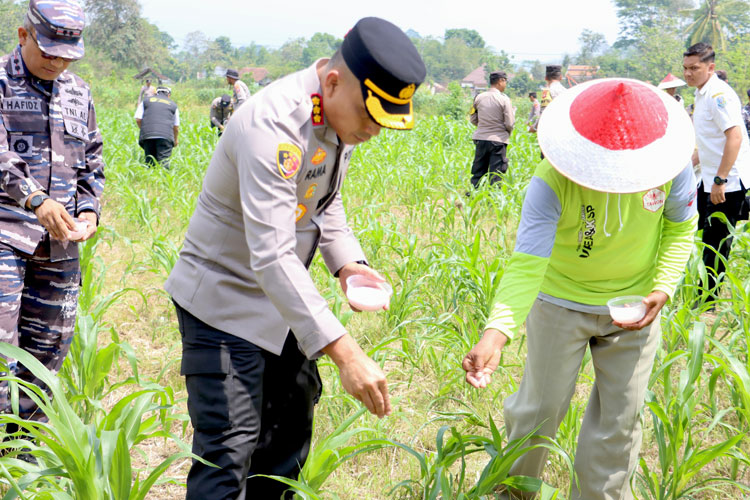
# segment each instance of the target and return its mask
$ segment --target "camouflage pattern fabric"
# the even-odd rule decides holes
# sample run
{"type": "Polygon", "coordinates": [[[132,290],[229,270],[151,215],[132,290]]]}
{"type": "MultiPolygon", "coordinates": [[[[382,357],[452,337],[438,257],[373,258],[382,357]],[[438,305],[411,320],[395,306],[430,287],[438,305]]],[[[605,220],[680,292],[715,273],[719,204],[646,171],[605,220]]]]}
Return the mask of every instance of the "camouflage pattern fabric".
{"type": "Polygon", "coordinates": [[[41,50],[50,55],[76,60],[84,57],[84,44],[82,36],[82,32],[85,25],[85,17],[84,12],[79,2],[75,0],[30,0],[27,15],[36,32],[36,40],[41,50]]]}
{"type": "MultiPolygon", "coordinates": [[[[53,82],[51,94],[33,76],[26,76],[19,46],[10,55],[0,58],[0,195],[0,241],[26,254],[33,254],[46,232],[33,213],[24,209],[27,197],[34,191],[43,190],[54,200],[64,205],[70,214],[75,216],[84,211],[92,211],[99,214],[100,206],[99,200],[104,184],[104,163],[102,157],[102,139],[96,121],[95,109],[88,85],[75,74],[66,71],[53,82]]],[[[51,261],[57,261],[78,257],[77,244],[64,247],[54,239],[50,245],[51,261]]]]}
{"type": "MultiPolygon", "coordinates": [[[[70,348],[74,332],[80,272],[78,260],[50,261],[44,245],[40,245],[36,254],[32,256],[23,254],[7,245],[0,243],[0,341],[19,346],[31,354],[53,373],[58,372],[70,348]]],[[[19,416],[26,419],[45,420],[44,416],[31,399],[19,391],[19,416]]],[[[8,359],[10,374],[44,388],[43,384],[14,359],[8,359]]],[[[0,385],[0,413],[11,413],[7,382],[3,381],[0,385]]]]}

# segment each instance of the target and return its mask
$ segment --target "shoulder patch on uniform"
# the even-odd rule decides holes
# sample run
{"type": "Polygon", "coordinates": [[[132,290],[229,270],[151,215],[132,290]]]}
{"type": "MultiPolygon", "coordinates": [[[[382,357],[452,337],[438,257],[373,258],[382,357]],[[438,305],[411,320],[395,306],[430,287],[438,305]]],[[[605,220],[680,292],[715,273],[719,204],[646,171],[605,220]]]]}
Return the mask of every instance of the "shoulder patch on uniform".
{"type": "Polygon", "coordinates": [[[318,126],[324,124],[323,115],[323,102],[322,97],[319,93],[314,93],[310,95],[313,105],[311,116],[313,126],[318,126]]]}
{"type": "Polygon", "coordinates": [[[723,95],[719,95],[716,99],[717,106],[722,109],[726,107],[727,103],[726,99],[723,95]]]}
{"type": "Polygon", "coordinates": [[[292,144],[286,143],[280,143],[277,148],[277,164],[279,171],[283,178],[288,179],[292,178],[299,171],[302,161],[302,154],[300,148],[292,144]]]}
{"type": "Polygon", "coordinates": [[[327,153],[322,148],[318,147],[310,162],[314,165],[318,165],[324,161],[327,155],[327,153]]]}
{"type": "Polygon", "coordinates": [[[649,211],[653,212],[657,212],[660,208],[664,206],[666,198],[666,192],[659,188],[655,188],[646,192],[643,196],[643,208],[649,211]]]}
{"type": "Polygon", "coordinates": [[[302,204],[298,204],[295,211],[295,218],[296,218],[295,222],[297,222],[301,219],[303,218],[307,211],[307,207],[306,206],[302,204]]]}

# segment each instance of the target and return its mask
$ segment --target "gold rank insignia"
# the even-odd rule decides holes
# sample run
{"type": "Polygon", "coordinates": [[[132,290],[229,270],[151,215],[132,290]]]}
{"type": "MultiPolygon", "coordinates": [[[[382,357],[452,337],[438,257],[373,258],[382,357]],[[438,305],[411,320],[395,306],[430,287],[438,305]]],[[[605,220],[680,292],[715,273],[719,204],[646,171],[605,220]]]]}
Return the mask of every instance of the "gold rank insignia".
{"type": "Polygon", "coordinates": [[[323,105],[322,96],[319,94],[315,93],[311,95],[311,99],[313,106],[311,117],[313,126],[318,126],[324,124],[323,115],[323,105]]]}
{"type": "Polygon", "coordinates": [[[286,143],[280,143],[277,148],[277,164],[279,171],[283,178],[288,179],[292,178],[300,169],[302,162],[302,154],[300,148],[292,144],[286,143]]]}
{"type": "Polygon", "coordinates": [[[317,183],[313,183],[315,184],[310,185],[307,190],[304,196],[305,199],[309,199],[313,197],[314,196],[317,189],[317,183]]]}
{"type": "Polygon", "coordinates": [[[402,89],[399,93],[399,98],[402,99],[410,99],[413,95],[416,89],[416,85],[413,83],[402,89]]]}
{"type": "Polygon", "coordinates": [[[296,222],[297,222],[302,218],[303,218],[307,211],[307,210],[306,206],[302,204],[298,204],[298,205],[295,212],[296,222]]]}
{"type": "Polygon", "coordinates": [[[324,161],[327,155],[327,153],[323,149],[319,147],[316,151],[311,160],[312,165],[318,165],[324,161]]]}

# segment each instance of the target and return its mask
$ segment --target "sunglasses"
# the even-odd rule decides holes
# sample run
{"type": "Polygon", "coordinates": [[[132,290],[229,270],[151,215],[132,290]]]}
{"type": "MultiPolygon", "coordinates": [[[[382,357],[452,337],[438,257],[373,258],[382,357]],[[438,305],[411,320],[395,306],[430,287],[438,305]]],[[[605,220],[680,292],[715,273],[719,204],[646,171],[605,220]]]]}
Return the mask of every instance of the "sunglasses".
{"type": "Polygon", "coordinates": [[[28,37],[32,40],[39,50],[41,55],[44,59],[51,60],[62,59],[66,63],[70,63],[76,60],[72,58],[67,58],[48,54],[42,50],[37,41],[35,36],[29,32],[28,37]]]}

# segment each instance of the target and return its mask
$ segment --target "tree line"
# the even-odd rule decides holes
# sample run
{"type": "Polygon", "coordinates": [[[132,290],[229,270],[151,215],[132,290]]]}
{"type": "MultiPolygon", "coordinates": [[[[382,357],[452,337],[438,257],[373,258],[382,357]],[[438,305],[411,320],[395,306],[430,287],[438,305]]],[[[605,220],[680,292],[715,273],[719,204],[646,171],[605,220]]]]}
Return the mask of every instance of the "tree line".
{"type": "MultiPolygon", "coordinates": [[[[599,66],[599,76],[625,76],[658,83],[667,73],[681,74],[682,51],[697,40],[711,43],[717,52],[717,67],[727,70],[730,82],[740,91],[750,86],[750,0],[613,0],[620,25],[619,37],[610,46],[602,33],[584,29],[579,38],[579,53],[562,56],[561,65],[580,64],[599,66]]],[[[228,37],[220,36],[214,39],[199,31],[189,33],[182,44],[143,17],[139,0],[85,0],[87,27],[85,34],[87,57],[76,65],[76,71],[89,78],[100,76],[131,76],[144,67],[153,67],[174,81],[194,80],[198,74],[212,75],[215,67],[265,67],[273,79],[308,66],[318,58],[328,56],[340,46],[342,39],[327,33],[316,33],[311,37],[290,39],[280,47],[274,48],[255,43],[236,47],[228,37]]],[[[443,84],[460,80],[479,65],[486,64],[488,69],[502,69],[513,75],[508,86],[510,93],[520,95],[538,89],[544,76],[544,64],[554,61],[515,61],[506,52],[488,46],[480,34],[471,28],[447,29],[442,37],[424,37],[412,30],[407,31],[424,59],[428,73],[426,81],[443,84]]],[[[22,21],[27,7],[27,1],[0,0],[0,49],[6,54],[17,42],[15,31],[22,21]]]]}

